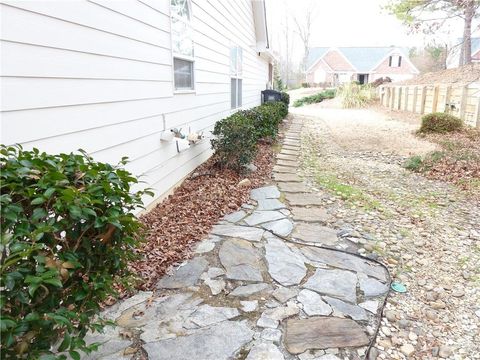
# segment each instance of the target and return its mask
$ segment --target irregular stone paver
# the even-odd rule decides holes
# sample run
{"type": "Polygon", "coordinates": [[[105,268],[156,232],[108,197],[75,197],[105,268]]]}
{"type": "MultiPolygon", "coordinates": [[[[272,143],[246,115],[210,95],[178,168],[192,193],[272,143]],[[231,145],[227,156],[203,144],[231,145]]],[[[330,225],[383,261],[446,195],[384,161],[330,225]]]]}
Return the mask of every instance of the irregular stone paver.
{"type": "Polygon", "coordinates": [[[212,233],[216,235],[231,237],[239,238],[251,241],[260,241],[263,235],[264,230],[250,227],[234,225],[215,225],[212,230],[212,233]]]}
{"type": "Polygon", "coordinates": [[[324,203],[323,202],[321,197],[315,194],[310,194],[298,193],[300,194],[292,193],[287,193],[286,195],[286,199],[290,204],[292,206],[320,206],[324,203]]]}
{"type": "Polygon", "coordinates": [[[199,307],[188,319],[200,327],[204,327],[208,326],[224,321],[231,319],[239,315],[239,311],[235,308],[223,307],[213,307],[207,304],[199,307]]]}
{"type": "Polygon", "coordinates": [[[282,192],[303,193],[307,193],[309,190],[305,184],[300,182],[279,182],[278,186],[282,192]]]}
{"type": "Polygon", "coordinates": [[[275,343],[279,343],[281,339],[282,335],[282,334],[281,330],[268,328],[265,328],[261,333],[261,338],[265,340],[274,342],[275,343]]]}
{"type": "Polygon", "coordinates": [[[266,290],[270,288],[270,285],[264,283],[261,283],[257,284],[251,284],[243,286],[240,286],[236,288],[231,292],[230,291],[229,296],[233,296],[244,297],[266,290]]]}
{"type": "Polygon", "coordinates": [[[349,304],[341,300],[326,296],[324,299],[334,310],[334,316],[347,316],[355,320],[367,320],[368,318],[367,314],[365,310],[359,306],[349,304]]]}
{"type": "Polygon", "coordinates": [[[385,294],[388,290],[388,286],[375,279],[367,277],[368,276],[361,276],[364,274],[359,274],[359,278],[360,290],[364,293],[365,297],[374,297],[385,294]]]}
{"type": "Polygon", "coordinates": [[[303,289],[298,295],[297,300],[303,305],[303,309],[307,315],[311,316],[318,315],[326,316],[331,314],[332,310],[330,306],[322,300],[321,296],[317,293],[307,289],[303,289]]]}
{"type": "Polygon", "coordinates": [[[279,159],[278,161],[277,159],[277,164],[282,166],[286,166],[298,168],[300,165],[298,161],[294,161],[288,160],[279,159]]]}
{"type": "Polygon", "coordinates": [[[286,205],[278,200],[279,199],[259,199],[258,201],[257,210],[265,211],[268,210],[274,210],[285,209],[286,205]]]}
{"type": "Polygon", "coordinates": [[[185,265],[181,266],[171,275],[165,277],[160,280],[157,284],[157,288],[179,289],[182,288],[195,285],[200,276],[206,268],[208,266],[208,262],[204,258],[200,257],[196,257],[188,261],[185,265]]]}
{"type": "Polygon", "coordinates": [[[317,269],[315,273],[308,280],[303,286],[308,289],[313,290],[323,295],[328,295],[339,298],[354,304],[356,303],[356,292],[357,278],[352,272],[341,270],[333,270],[317,269]]]}
{"type": "Polygon", "coordinates": [[[312,222],[317,222],[321,223],[325,222],[331,218],[331,217],[324,208],[316,207],[292,207],[291,212],[292,210],[293,220],[297,221],[312,222]]]}
{"type": "Polygon", "coordinates": [[[304,264],[303,260],[299,255],[292,252],[284,242],[278,238],[270,237],[267,244],[265,246],[266,253],[265,257],[268,264],[268,270],[271,277],[282,285],[287,286],[299,284],[306,274],[306,267],[304,264]]]}
{"type": "Polygon", "coordinates": [[[277,220],[285,218],[285,215],[277,211],[255,211],[244,220],[248,225],[253,226],[263,223],[277,220]]]}
{"type": "Polygon", "coordinates": [[[281,236],[289,236],[292,231],[294,227],[293,223],[290,220],[286,219],[283,219],[279,220],[263,224],[262,225],[263,228],[272,232],[276,235],[281,236]]]}
{"type": "Polygon", "coordinates": [[[249,241],[238,239],[231,239],[225,241],[221,246],[219,252],[219,260],[226,270],[226,275],[228,279],[250,281],[263,281],[262,273],[263,266],[261,257],[259,252],[249,241]]]}
{"type": "Polygon", "coordinates": [[[258,300],[254,300],[252,301],[240,301],[241,307],[242,305],[241,309],[245,312],[252,312],[258,309],[258,300]]]}
{"type": "Polygon", "coordinates": [[[94,333],[89,333],[85,336],[84,341],[89,345],[98,342],[103,344],[99,349],[99,351],[83,356],[82,359],[93,360],[105,358],[113,355],[113,359],[121,359],[123,352],[132,342],[131,340],[122,338],[120,334],[121,329],[117,327],[107,326],[104,329],[103,333],[96,332],[94,333]]]}
{"type": "Polygon", "coordinates": [[[379,305],[380,305],[378,301],[374,300],[369,300],[359,304],[359,306],[374,314],[376,314],[378,310],[379,305]]]}
{"type": "Polygon", "coordinates": [[[255,189],[252,189],[250,193],[250,197],[254,200],[267,199],[278,199],[281,195],[279,190],[278,189],[275,185],[270,185],[272,186],[267,186],[255,189]]]}
{"type": "Polygon", "coordinates": [[[291,155],[279,153],[275,156],[279,159],[287,160],[296,161],[298,160],[298,156],[296,155],[291,155]]]}
{"type": "Polygon", "coordinates": [[[292,235],[293,238],[300,240],[307,243],[319,243],[327,245],[335,245],[338,239],[337,236],[337,232],[333,229],[314,223],[298,223],[292,235]]]}
{"type": "Polygon", "coordinates": [[[201,254],[203,253],[207,253],[213,250],[215,246],[215,242],[210,239],[205,239],[207,240],[204,240],[198,244],[195,250],[195,253],[201,254]]]}
{"type": "Polygon", "coordinates": [[[313,317],[306,319],[291,319],[287,320],[284,342],[288,351],[293,354],[299,354],[309,349],[318,349],[337,348],[359,346],[367,345],[369,341],[365,333],[359,325],[354,320],[328,317],[313,317]]]}
{"type": "Polygon", "coordinates": [[[254,333],[245,322],[224,321],[209,328],[201,329],[189,335],[161,341],[148,343],[143,346],[151,359],[188,360],[202,358],[202,360],[215,360],[231,358],[244,345],[252,339],[254,333]]]}
{"type": "Polygon", "coordinates": [[[250,351],[246,359],[247,360],[284,360],[284,356],[276,346],[271,343],[261,343],[254,346],[250,351]]]}
{"type": "Polygon", "coordinates": [[[326,264],[333,267],[347,269],[371,276],[383,281],[386,281],[387,277],[386,271],[381,266],[355,256],[340,252],[325,249],[310,247],[303,247],[301,250],[304,255],[310,260],[326,264]]]}
{"type": "Polygon", "coordinates": [[[299,155],[299,150],[295,150],[283,149],[283,147],[280,153],[280,154],[291,155],[299,155]]]}
{"type": "Polygon", "coordinates": [[[300,177],[299,176],[295,174],[279,173],[274,173],[273,177],[276,181],[283,182],[300,182],[302,181],[300,177]]]}
{"type": "Polygon", "coordinates": [[[272,295],[276,299],[281,303],[283,303],[290,299],[298,295],[299,290],[294,288],[283,287],[279,287],[274,291],[272,295]]]}
{"type": "Polygon", "coordinates": [[[239,221],[244,218],[247,214],[245,211],[241,210],[240,210],[233,213],[227,215],[222,218],[226,221],[233,223],[235,223],[239,221]]]}
{"type": "Polygon", "coordinates": [[[277,165],[279,166],[275,166],[273,169],[274,172],[283,173],[297,174],[296,173],[296,168],[294,167],[287,166],[283,166],[277,165]]]}

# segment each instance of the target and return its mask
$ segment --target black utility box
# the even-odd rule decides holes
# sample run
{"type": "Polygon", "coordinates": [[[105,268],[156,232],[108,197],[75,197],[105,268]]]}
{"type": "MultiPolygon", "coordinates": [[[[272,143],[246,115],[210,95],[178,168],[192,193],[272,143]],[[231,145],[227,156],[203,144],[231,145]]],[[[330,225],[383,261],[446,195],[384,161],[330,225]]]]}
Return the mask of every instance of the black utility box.
{"type": "Polygon", "coordinates": [[[280,101],[281,99],[281,92],[274,90],[266,89],[268,90],[263,90],[261,93],[261,100],[262,104],[267,102],[271,102],[280,101]]]}

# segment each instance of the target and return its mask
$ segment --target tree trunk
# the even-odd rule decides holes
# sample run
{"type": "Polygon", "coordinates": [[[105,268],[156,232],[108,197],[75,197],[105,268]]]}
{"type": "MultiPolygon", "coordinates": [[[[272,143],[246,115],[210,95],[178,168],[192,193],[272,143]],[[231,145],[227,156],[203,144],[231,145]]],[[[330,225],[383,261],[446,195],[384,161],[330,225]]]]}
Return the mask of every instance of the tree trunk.
{"type": "Polygon", "coordinates": [[[463,48],[461,53],[461,60],[460,58],[461,64],[459,65],[464,65],[472,63],[471,54],[471,30],[472,20],[475,14],[475,0],[469,0],[465,5],[465,10],[464,14],[465,18],[464,26],[463,41],[463,48]],[[463,59],[462,57],[463,52],[463,59]]]}

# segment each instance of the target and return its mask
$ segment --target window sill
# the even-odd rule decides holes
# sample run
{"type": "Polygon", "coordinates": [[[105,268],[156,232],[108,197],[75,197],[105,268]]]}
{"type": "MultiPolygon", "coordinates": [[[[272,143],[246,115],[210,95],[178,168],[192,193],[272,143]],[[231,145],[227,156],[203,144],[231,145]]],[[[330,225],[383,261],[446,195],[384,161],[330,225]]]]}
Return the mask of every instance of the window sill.
{"type": "Polygon", "coordinates": [[[172,93],[174,93],[174,95],[181,94],[195,94],[196,92],[197,91],[193,89],[191,90],[176,90],[172,93]]]}

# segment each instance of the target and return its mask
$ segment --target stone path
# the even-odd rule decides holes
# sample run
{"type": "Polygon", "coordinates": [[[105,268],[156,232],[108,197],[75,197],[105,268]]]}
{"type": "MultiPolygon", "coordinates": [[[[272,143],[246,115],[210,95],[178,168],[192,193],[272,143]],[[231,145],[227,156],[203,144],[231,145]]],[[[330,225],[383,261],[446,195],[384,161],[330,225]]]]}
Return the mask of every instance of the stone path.
{"type": "Polygon", "coordinates": [[[293,120],[288,126],[273,174],[276,184],[251,190],[251,200],[238,211],[228,215],[214,227],[209,237],[198,244],[195,256],[159,281],[157,291],[140,293],[109,308],[103,315],[119,324],[115,329],[109,329],[106,334],[88,337],[87,341],[107,341],[91,359],[122,359],[148,357],[148,359],[199,360],[245,359],[250,360],[275,359],[363,359],[379,323],[381,308],[388,290],[390,276],[383,267],[368,259],[342,252],[346,250],[356,252],[355,244],[345,239],[345,234],[325,225],[330,216],[322,206],[322,195],[309,190],[298,174],[302,122],[293,120]]]}

